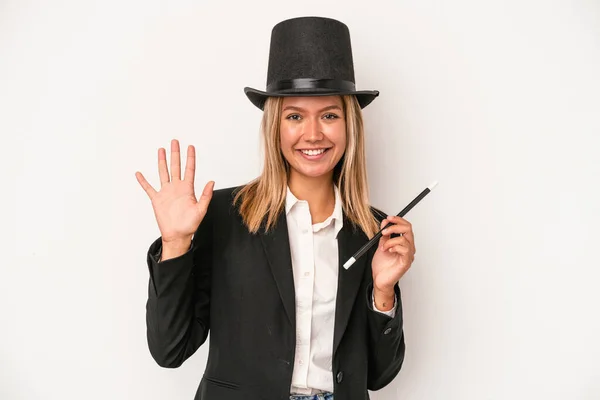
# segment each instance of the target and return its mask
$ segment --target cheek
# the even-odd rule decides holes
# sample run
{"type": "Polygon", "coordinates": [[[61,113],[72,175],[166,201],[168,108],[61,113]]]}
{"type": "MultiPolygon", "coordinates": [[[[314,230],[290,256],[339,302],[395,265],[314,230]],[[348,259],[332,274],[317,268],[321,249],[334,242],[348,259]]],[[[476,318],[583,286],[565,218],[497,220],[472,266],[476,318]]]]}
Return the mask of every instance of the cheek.
{"type": "Polygon", "coordinates": [[[296,139],[294,130],[292,129],[283,122],[280,126],[280,137],[281,149],[284,154],[288,152],[288,154],[292,152],[292,148],[295,143],[296,139]]]}
{"type": "Polygon", "coordinates": [[[343,151],[345,151],[347,144],[347,142],[345,133],[346,132],[342,133],[338,142],[338,144],[342,150],[343,151]]]}
{"type": "Polygon", "coordinates": [[[341,126],[340,128],[336,129],[336,130],[331,137],[331,139],[342,153],[345,151],[347,143],[345,126],[341,126]]]}

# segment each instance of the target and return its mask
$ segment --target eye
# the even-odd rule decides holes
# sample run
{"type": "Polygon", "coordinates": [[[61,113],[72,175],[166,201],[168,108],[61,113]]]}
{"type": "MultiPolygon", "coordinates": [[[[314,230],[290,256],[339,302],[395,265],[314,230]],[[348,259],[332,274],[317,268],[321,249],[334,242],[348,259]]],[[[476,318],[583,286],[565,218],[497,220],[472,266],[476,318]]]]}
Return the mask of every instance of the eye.
{"type": "Polygon", "coordinates": [[[297,114],[291,114],[287,116],[286,119],[291,120],[299,120],[300,118],[301,117],[297,114]]]}
{"type": "Polygon", "coordinates": [[[329,114],[325,114],[324,117],[325,119],[329,119],[334,120],[332,119],[336,119],[339,117],[336,114],[332,113],[327,113],[329,114]]]}

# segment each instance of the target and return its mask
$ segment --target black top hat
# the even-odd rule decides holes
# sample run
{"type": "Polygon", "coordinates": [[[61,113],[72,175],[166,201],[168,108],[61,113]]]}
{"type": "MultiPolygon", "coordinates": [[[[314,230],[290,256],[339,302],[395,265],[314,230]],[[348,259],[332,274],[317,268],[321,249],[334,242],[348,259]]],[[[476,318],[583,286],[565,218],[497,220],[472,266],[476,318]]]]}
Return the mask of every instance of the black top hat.
{"type": "Polygon", "coordinates": [[[333,19],[320,17],[299,17],[280,22],[272,28],[267,78],[266,91],[261,91],[245,86],[244,91],[251,102],[260,109],[264,108],[265,101],[268,97],[295,96],[316,96],[352,94],[356,96],[361,108],[366,107],[379,95],[379,91],[356,91],[349,27],[341,22],[333,19]]]}

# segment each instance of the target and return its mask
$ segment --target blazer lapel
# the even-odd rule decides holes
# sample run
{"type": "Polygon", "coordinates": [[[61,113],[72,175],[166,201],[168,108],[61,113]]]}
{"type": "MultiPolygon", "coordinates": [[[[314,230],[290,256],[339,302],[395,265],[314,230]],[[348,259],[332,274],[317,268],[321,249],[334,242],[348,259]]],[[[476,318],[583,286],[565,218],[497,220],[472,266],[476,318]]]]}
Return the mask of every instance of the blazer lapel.
{"type": "Polygon", "coordinates": [[[281,212],[274,228],[267,233],[262,232],[260,235],[266,255],[286,312],[292,327],[295,327],[295,290],[292,265],[290,247],[287,224],[287,220],[285,212],[281,212]]]}
{"type": "Polygon", "coordinates": [[[367,262],[367,258],[365,254],[357,260],[349,269],[344,269],[343,264],[368,240],[365,234],[357,227],[355,231],[351,222],[344,217],[344,221],[343,226],[338,235],[339,272],[338,277],[338,287],[336,301],[333,353],[334,356],[347,326],[352,309],[355,302],[358,290],[362,282],[364,272],[367,262]]]}
{"type": "MultiPolygon", "coordinates": [[[[338,235],[338,284],[336,300],[333,352],[335,354],[348,323],[352,309],[356,301],[356,297],[362,282],[364,272],[367,262],[366,254],[360,258],[348,269],[343,268],[343,264],[368,240],[359,228],[353,229],[352,223],[344,217],[343,226],[338,235]]],[[[291,257],[286,215],[283,211],[278,218],[276,226],[269,232],[260,234],[261,240],[285,310],[291,325],[295,330],[295,290],[291,257]]]]}

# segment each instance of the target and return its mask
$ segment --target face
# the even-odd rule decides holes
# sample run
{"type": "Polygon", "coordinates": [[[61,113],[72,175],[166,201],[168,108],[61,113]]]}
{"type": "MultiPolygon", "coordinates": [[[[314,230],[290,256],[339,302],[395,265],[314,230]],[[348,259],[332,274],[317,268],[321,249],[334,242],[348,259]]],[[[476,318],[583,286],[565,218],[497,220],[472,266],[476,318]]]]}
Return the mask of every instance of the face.
{"type": "Polygon", "coordinates": [[[346,125],[343,110],[343,103],[340,96],[315,96],[313,97],[285,97],[283,103],[280,123],[281,151],[291,167],[291,178],[297,175],[307,178],[332,178],[334,168],[344,154],[346,143],[346,125]]]}

